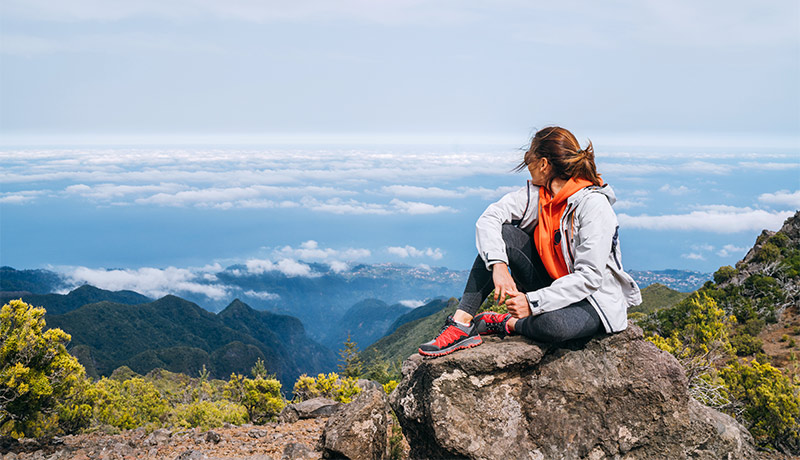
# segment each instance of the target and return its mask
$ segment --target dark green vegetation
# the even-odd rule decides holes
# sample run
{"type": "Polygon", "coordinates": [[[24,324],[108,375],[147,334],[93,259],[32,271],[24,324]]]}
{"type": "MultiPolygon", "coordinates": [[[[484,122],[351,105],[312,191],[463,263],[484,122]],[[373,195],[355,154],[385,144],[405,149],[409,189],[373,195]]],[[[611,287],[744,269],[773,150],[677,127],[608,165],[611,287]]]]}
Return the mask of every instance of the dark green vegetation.
{"type": "Polygon", "coordinates": [[[628,310],[629,313],[642,313],[647,314],[662,309],[671,307],[687,297],[689,293],[680,292],[659,283],[654,283],[641,290],[642,296],[642,302],[640,305],[633,307],[628,310]]]}
{"type": "Polygon", "coordinates": [[[796,454],[800,452],[800,377],[797,364],[797,351],[789,332],[798,336],[800,323],[793,323],[800,298],[800,213],[796,213],[777,233],[765,232],[759,236],[754,247],[735,267],[722,267],[714,275],[714,281],[709,281],[695,293],[671,307],[655,311],[637,321],[656,345],[676,356],[686,368],[693,396],[703,402],[730,413],[747,426],[760,445],[796,454]],[[786,331],[785,348],[766,352],[764,338],[786,331]]]}
{"type": "Polygon", "coordinates": [[[63,283],[62,277],[54,272],[46,270],[16,270],[8,266],[0,267],[0,291],[10,291],[20,293],[45,294],[56,291],[62,287],[63,283]]]}
{"type": "Polygon", "coordinates": [[[90,285],[85,285],[77,288],[65,295],[60,294],[4,293],[0,294],[0,302],[5,303],[13,299],[21,299],[29,304],[44,307],[50,315],[67,313],[84,305],[106,301],[130,305],[135,305],[150,302],[154,300],[135,292],[126,290],[114,292],[96,288],[90,285]]]}
{"type": "Polygon", "coordinates": [[[90,376],[108,375],[116,368],[124,365],[141,374],[160,368],[196,376],[205,365],[212,377],[223,378],[234,372],[246,373],[259,357],[265,362],[269,371],[276,374],[281,381],[290,383],[303,373],[316,373],[331,369],[335,364],[335,357],[331,351],[308,339],[300,321],[292,317],[254,310],[237,299],[216,316],[192,303],[174,296],[167,296],[156,301],[139,305],[127,305],[109,302],[90,304],[62,315],[46,315],[49,327],[59,328],[72,335],[71,350],[86,368],[90,376]]]}

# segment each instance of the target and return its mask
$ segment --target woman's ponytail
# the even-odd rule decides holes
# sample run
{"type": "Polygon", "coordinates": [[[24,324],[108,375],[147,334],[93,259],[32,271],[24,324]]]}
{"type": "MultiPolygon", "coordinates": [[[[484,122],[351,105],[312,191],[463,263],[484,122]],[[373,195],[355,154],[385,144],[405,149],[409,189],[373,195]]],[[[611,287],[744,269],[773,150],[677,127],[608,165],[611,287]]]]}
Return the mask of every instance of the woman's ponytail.
{"type": "Polygon", "coordinates": [[[604,184],[596,170],[593,146],[590,140],[586,149],[581,149],[578,141],[572,133],[562,127],[547,127],[537,132],[531,142],[531,146],[525,154],[523,162],[517,167],[518,171],[524,169],[536,159],[542,157],[547,158],[552,167],[552,172],[548,184],[555,178],[565,179],[576,178],[585,179],[599,186],[604,184]]]}
{"type": "Polygon", "coordinates": [[[590,181],[595,185],[602,185],[602,180],[597,172],[594,157],[594,152],[592,144],[590,140],[588,146],[584,149],[579,149],[572,155],[566,154],[564,160],[564,172],[566,176],[585,179],[590,181]]]}

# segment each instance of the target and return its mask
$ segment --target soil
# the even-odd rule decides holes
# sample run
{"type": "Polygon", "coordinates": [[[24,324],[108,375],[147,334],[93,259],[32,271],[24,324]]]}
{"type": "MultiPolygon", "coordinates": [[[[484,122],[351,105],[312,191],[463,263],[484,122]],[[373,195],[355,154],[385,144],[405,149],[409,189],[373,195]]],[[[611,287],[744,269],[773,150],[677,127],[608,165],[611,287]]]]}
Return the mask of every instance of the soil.
{"type": "Polygon", "coordinates": [[[282,424],[228,426],[205,431],[198,429],[179,431],[158,430],[149,434],[142,429],[127,431],[117,435],[95,433],[60,437],[44,445],[32,440],[25,440],[12,446],[0,444],[0,457],[4,460],[59,460],[63,459],[80,460],[131,460],[146,459],[201,460],[231,459],[242,460],[317,459],[323,458],[319,443],[327,418],[317,418],[282,424]],[[293,443],[303,444],[304,448],[293,443]]]}

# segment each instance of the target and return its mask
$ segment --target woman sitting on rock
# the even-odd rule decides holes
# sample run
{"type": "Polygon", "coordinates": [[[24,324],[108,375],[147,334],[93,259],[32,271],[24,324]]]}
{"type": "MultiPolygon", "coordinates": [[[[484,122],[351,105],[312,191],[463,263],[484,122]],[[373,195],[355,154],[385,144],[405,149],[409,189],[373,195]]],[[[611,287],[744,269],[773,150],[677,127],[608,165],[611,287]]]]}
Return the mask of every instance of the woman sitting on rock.
{"type": "Polygon", "coordinates": [[[619,332],[627,328],[627,307],[641,303],[640,291],[633,279],[622,270],[617,218],[611,206],[616,200],[612,188],[603,182],[596,170],[591,142],[584,150],[571,132],[559,127],[548,127],[537,132],[516,171],[527,168],[531,177],[526,186],[505,196],[485,210],[476,223],[476,241],[479,254],[472,268],[458,309],[446,322],[437,338],[420,346],[419,354],[430,356],[442,356],[457,350],[481,345],[481,334],[522,335],[539,342],[559,342],[589,336],[601,331],[609,333],[619,332]],[[495,300],[506,305],[509,313],[485,312],[473,317],[493,289],[495,300]]]}

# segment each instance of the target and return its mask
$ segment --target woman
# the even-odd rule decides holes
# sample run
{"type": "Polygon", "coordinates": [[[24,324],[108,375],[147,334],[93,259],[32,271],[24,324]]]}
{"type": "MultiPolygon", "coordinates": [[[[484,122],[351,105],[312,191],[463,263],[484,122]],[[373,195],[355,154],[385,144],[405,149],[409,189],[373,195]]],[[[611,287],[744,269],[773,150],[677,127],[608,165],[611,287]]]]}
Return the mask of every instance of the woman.
{"type": "Polygon", "coordinates": [[[641,303],[640,291],[633,279],[622,270],[617,219],[611,206],[616,200],[610,186],[604,184],[596,170],[592,145],[583,150],[572,133],[561,127],[549,127],[538,131],[517,170],[528,169],[531,178],[526,187],[506,195],[486,209],[476,223],[476,241],[479,254],[470,273],[463,297],[455,314],[448,318],[441,332],[435,339],[420,346],[418,353],[429,356],[442,356],[457,350],[481,345],[481,334],[522,335],[539,342],[559,342],[589,336],[602,331],[609,333],[619,332],[627,328],[627,307],[641,303]],[[507,305],[508,314],[488,312],[473,317],[493,289],[496,300],[507,305]]]}

